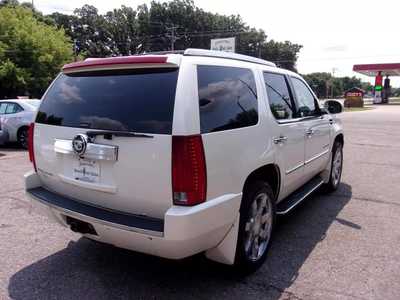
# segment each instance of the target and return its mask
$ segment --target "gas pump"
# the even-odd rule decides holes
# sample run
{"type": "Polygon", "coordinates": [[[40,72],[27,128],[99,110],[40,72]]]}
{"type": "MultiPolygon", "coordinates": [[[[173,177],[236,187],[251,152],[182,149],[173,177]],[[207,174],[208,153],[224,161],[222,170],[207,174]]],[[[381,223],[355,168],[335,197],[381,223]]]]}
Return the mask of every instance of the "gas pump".
{"type": "Polygon", "coordinates": [[[353,66],[353,71],[362,74],[366,76],[375,77],[375,84],[373,92],[373,103],[376,104],[384,103],[388,103],[391,96],[391,90],[390,81],[389,77],[396,76],[400,76],[400,63],[380,63],[376,64],[359,64],[353,66]],[[385,76],[384,83],[382,76],[385,76]]]}
{"type": "Polygon", "coordinates": [[[375,87],[373,103],[375,104],[379,104],[382,103],[382,90],[383,92],[382,82],[383,78],[382,77],[381,71],[379,71],[375,78],[375,87]]]}
{"type": "Polygon", "coordinates": [[[389,76],[386,76],[386,77],[384,81],[383,92],[382,103],[388,103],[389,98],[391,95],[391,89],[389,76]]]}

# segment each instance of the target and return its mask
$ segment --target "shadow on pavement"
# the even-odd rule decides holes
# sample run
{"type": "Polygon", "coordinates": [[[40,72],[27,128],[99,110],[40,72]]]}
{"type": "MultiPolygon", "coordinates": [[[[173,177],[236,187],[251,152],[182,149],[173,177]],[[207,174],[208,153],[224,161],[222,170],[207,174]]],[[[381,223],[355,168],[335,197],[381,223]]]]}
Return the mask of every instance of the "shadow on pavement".
{"type": "Polygon", "coordinates": [[[282,296],[291,296],[285,290],[295,281],[300,268],[318,243],[323,240],[330,225],[334,222],[358,230],[361,226],[337,217],[339,213],[350,200],[352,195],[351,186],[343,183],[338,191],[330,195],[316,194],[305,202],[290,215],[280,220],[269,255],[265,264],[258,272],[245,278],[235,277],[231,269],[208,261],[201,255],[181,261],[171,261],[115,248],[111,246],[98,244],[82,238],[76,242],[71,242],[68,247],[35,263],[20,270],[11,277],[8,289],[11,299],[111,299],[138,298],[142,299],[155,298],[203,299],[218,298],[260,298],[277,299],[282,296]]]}
{"type": "Polygon", "coordinates": [[[22,148],[18,143],[8,143],[4,144],[0,144],[0,152],[23,152],[28,150],[22,148]]]}

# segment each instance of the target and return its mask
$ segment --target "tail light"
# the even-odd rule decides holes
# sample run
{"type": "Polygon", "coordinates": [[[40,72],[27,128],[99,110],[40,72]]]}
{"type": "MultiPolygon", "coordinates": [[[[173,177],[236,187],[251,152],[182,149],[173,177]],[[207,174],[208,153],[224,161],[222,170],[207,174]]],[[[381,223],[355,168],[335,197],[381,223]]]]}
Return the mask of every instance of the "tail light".
{"type": "Polygon", "coordinates": [[[192,136],[172,136],[172,178],[173,200],[174,204],[177,205],[192,206],[204,202],[206,199],[207,182],[206,171],[206,165],[203,144],[201,135],[196,135],[192,136]]]}
{"type": "Polygon", "coordinates": [[[28,146],[29,158],[33,165],[35,172],[37,171],[35,159],[34,150],[34,123],[31,123],[29,127],[28,134],[28,146]]]}

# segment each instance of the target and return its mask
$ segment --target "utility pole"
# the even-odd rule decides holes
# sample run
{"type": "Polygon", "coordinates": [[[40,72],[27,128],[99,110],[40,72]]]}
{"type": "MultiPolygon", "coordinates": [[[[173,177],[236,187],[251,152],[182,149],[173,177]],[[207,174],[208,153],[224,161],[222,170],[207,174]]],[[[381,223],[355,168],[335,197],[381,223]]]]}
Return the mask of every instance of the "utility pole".
{"type": "Polygon", "coordinates": [[[174,45],[178,38],[176,35],[176,29],[180,26],[175,26],[173,23],[172,26],[165,29],[170,33],[165,35],[169,38],[170,38],[171,44],[171,51],[174,51],[175,49],[174,45]]]}
{"type": "Polygon", "coordinates": [[[77,60],[77,42],[75,38],[73,44],[74,59],[75,63],[77,60]]]}
{"type": "Polygon", "coordinates": [[[333,100],[333,96],[334,80],[335,73],[337,70],[337,68],[333,67],[335,68],[332,68],[332,73],[331,88],[331,97],[333,100]]]}

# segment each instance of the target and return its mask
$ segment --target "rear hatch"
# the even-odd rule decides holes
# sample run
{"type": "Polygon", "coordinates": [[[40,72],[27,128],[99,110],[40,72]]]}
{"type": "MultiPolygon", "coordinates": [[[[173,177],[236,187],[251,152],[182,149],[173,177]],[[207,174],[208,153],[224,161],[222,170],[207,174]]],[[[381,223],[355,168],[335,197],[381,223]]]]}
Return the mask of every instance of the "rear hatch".
{"type": "Polygon", "coordinates": [[[78,69],[73,72],[61,73],[48,90],[39,109],[35,126],[34,147],[37,169],[45,188],[60,194],[102,207],[125,212],[158,218],[162,218],[167,210],[172,204],[171,167],[172,124],[178,72],[178,67],[170,65],[162,67],[153,65],[149,67],[121,68],[113,68],[98,70],[78,69]]]}

